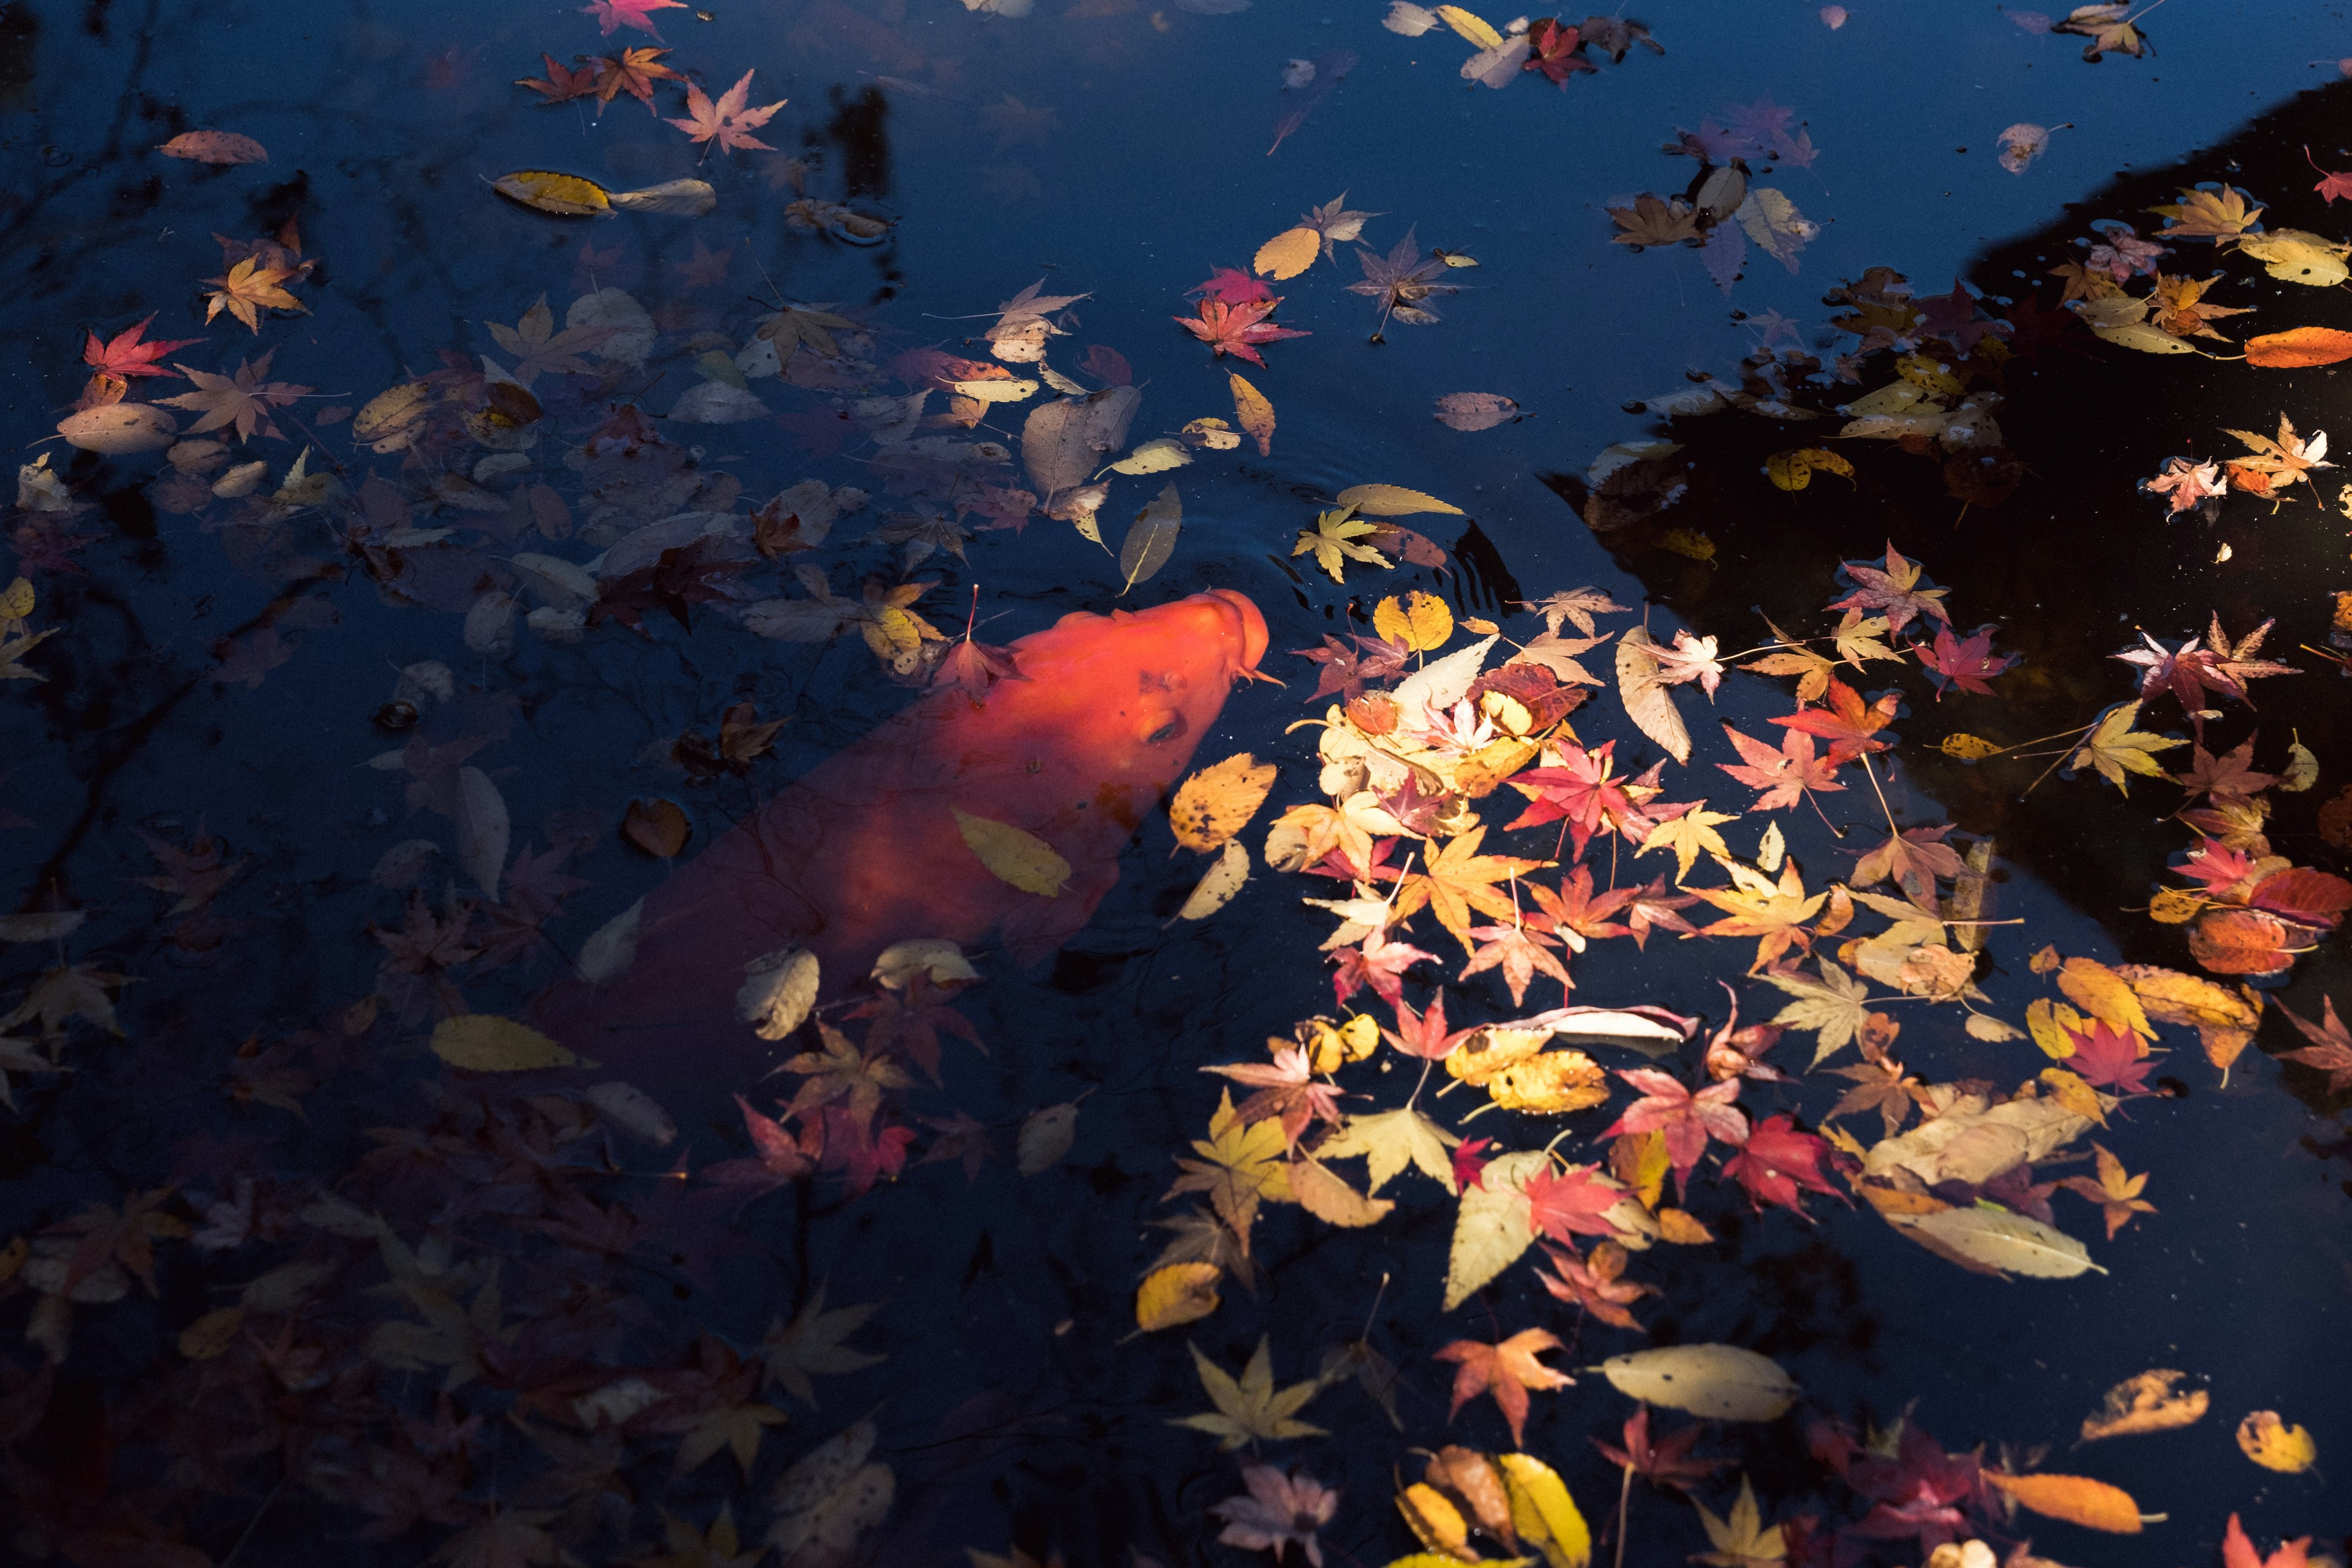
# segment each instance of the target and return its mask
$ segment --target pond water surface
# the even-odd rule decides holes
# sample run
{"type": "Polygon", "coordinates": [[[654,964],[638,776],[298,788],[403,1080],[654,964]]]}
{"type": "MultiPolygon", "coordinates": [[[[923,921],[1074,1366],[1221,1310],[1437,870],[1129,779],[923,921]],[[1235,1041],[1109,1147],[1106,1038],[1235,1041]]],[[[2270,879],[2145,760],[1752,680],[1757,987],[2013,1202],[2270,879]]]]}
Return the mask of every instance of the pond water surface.
{"type": "Polygon", "coordinates": [[[2347,1555],[2352,1187],[2346,948],[2352,490],[2323,461],[2352,340],[2330,169],[2352,168],[2340,9],[2173,0],[2138,22],[1972,6],[1683,4],[1608,19],[1264,0],[739,0],[724,5],[197,6],[15,0],[0,7],[6,412],[26,452],[8,527],[0,1058],[0,1541],[14,1559],[100,1568],[275,1563],[1055,1563],[1438,1561],[2281,1564],[2347,1555]],[[1650,1479],[1607,1455],[1643,1401],[1656,1434],[1706,1421],[1695,1468],[1650,1479]],[[2169,1371],[2154,1429],[2079,1441],[2112,1389],[2169,1371]]]}

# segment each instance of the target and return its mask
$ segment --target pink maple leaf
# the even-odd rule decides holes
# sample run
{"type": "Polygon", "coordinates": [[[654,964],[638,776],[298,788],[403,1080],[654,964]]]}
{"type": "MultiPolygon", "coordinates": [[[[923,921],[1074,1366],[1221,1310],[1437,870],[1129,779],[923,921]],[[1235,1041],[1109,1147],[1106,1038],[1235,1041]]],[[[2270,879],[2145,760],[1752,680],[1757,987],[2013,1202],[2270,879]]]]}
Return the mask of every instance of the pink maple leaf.
{"type": "Polygon", "coordinates": [[[1913,650],[1937,679],[1938,701],[1948,686],[1956,685],[1963,691],[1987,695],[1994,694],[1987,681],[2016,664],[2018,655],[1994,657],[1990,649],[1993,628],[1988,624],[1965,639],[1956,638],[1948,627],[1938,627],[1933,645],[1913,644],[1913,650]]]}
{"type": "MultiPolygon", "coordinates": [[[[722,151],[775,149],[749,133],[766,123],[788,100],[779,100],[758,109],[747,108],[749,85],[755,70],[749,69],[714,103],[698,85],[689,84],[688,99],[688,118],[670,118],[667,122],[688,132],[692,142],[716,145],[722,151]]],[[[650,0],[655,4],[676,3],[676,0],[650,0]]]]}
{"type": "Polygon", "coordinates": [[[684,0],[591,0],[591,4],[583,8],[583,13],[597,16],[603,35],[609,36],[623,25],[646,32],[660,41],[661,36],[649,17],[649,12],[666,8],[684,8],[684,0]]]}
{"type": "Polygon", "coordinates": [[[1737,1146],[1748,1140],[1748,1127],[1746,1119],[1732,1104],[1739,1093],[1741,1080],[1736,1077],[1696,1092],[1666,1072],[1651,1068],[1618,1069],[1617,1076],[1642,1092],[1643,1098],[1631,1104],[1601,1137],[1662,1131],[1679,1193],[1686,1193],[1687,1177],[1712,1139],[1737,1146]]]}
{"type": "Polygon", "coordinates": [[[1547,1169],[1528,1177],[1524,1188],[1529,1202],[1529,1223],[1538,1233],[1567,1245],[1572,1234],[1614,1236],[1615,1230],[1602,1215],[1627,1196],[1626,1190],[1599,1173],[1596,1165],[1575,1165],[1557,1176],[1547,1169]]]}

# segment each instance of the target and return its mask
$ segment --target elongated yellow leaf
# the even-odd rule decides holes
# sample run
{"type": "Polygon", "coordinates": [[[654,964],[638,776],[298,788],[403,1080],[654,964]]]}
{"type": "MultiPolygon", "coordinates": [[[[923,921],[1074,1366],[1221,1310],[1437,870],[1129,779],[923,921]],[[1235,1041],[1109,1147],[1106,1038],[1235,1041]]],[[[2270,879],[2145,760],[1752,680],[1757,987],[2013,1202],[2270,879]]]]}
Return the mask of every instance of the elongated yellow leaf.
{"type": "Polygon", "coordinates": [[[1118,561],[1124,580],[1121,595],[1155,574],[1171,556],[1181,526],[1181,502],[1171,481],[1153,501],[1139,512],[1123,542],[1118,561]]]}
{"type": "Polygon", "coordinates": [[[1460,37],[1482,50],[1498,48],[1503,45],[1503,36],[1483,18],[1456,5],[1443,5],[1433,8],[1436,15],[1460,37]]]}
{"type": "Polygon", "coordinates": [[[594,181],[551,171],[525,170],[509,173],[493,182],[493,189],[499,195],[539,212],[563,216],[611,216],[611,195],[594,181]]]}
{"type": "Polygon", "coordinates": [[[1251,861],[1245,846],[1238,839],[1226,841],[1216,861],[1211,865],[1169,924],[1175,920],[1196,921],[1208,918],[1229,903],[1249,879],[1251,861]]]}
{"type": "Polygon", "coordinates": [[[1697,1343],[1633,1352],[1608,1359],[1599,1368],[1612,1386],[1631,1397],[1716,1420],[1769,1421],[1783,1414],[1802,1392],[1775,1361],[1744,1348],[1720,1343],[1697,1343]]]}
{"type": "Polygon", "coordinates": [[[579,1058],[549,1037],[508,1018],[494,1015],[470,1014],[445,1018],[434,1030],[430,1045],[436,1055],[453,1066],[470,1071],[493,1072],[531,1070],[574,1064],[579,1058]]]}
{"type": "Polygon", "coordinates": [[[1236,419],[1242,428],[1255,439],[1262,457],[1270,455],[1271,439],[1276,426],[1275,410],[1269,399],[1239,374],[1229,374],[1229,380],[1235,405],[1236,419]]]}
{"type": "Polygon", "coordinates": [[[1339,507],[1352,506],[1364,516],[1382,517],[1427,512],[1465,515],[1460,509],[1423,492],[1402,487],[1381,484],[1353,485],[1335,498],[1339,507]]]}
{"type": "Polygon", "coordinates": [[[1060,895],[1073,871],[1068,862],[1043,839],[1012,825],[951,808],[963,840],[993,875],[1020,889],[1048,898],[1060,895]]]}
{"type": "Polygon", "coordinates": [[[1537,1546],[1549,1568],[1587,1568],[1591,1557],[1591,1531],[1560,1477],[1546,1463],[1522,1452],[1498,1456],[1496,1462],[1504,1473],[1513,1525],[1523,1542],[1537,1546]]]}

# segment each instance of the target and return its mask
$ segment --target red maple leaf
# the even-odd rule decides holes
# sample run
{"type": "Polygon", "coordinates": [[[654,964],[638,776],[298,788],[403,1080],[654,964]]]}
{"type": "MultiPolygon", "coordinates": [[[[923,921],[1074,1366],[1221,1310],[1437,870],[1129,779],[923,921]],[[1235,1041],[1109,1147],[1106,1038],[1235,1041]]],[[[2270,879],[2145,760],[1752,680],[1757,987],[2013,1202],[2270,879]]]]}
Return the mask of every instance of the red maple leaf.
{"type": "Polygon", "coordinates": [[[1752,1129],[1740,1153],[1725,1163],[1724,1174],[1740,1183],[1759,1210],[1769,1202],[1803,1214],[1800,1187],[1839,1197],[1821,1166],[1824,1158],[1835,1159],[1831,1145],[1818,1134],[1797,1130],[1790,1116],[1780,1112],[1752,1129]]]}
{"type": "Polygon", "coordinates": [[[1451,1153],[1452,1169],[1457,1186],[1465,1190],[1483,1187],[1483,1171],[1491,1160],[1482,1152],[1493,1144],[1493,1140],[1471,1139],[1455,1145],[1451,1153]]]}
{"type": "Polygon", "coordinates": [[[1623,1447],[1615,1447],[1598,1438],[1590,1439],[1611,1462],[1644,1477],[1655,1485],[1669,1486],[1686,1492],[1693,1481],[1706,1479],[1712,1471],[1730,1462],[1727,1459],[1694,1459],[1689,1453],[1704,1432],[1704,1423],[1695,1423],[1652,1444],[1649,1433],[1650,1406],[1643,1405],[1623,1423],[1623,1447]]]}
{"type": "Polygon", "coordinates": [[[1763,792],[1748,809],[1767,811],[1794,807],[1806,790],[1840,791],[1845,787],[1834,778],[1838,761],[1817,761],[1813,734],[1794,727],[1787,731],[1778,751],[1738,731],[1727,720],[1724,721],[1725,733],[1746,761],[1744,764],[1715,764],[1738,780],[1763,792]]]}
{"type": "Polygon", "coordinates": [[[2013,666],[2018,660],[2016,654],[1996,658],[1990,652],[1993,627],[1987,624],[1964,640],[1955,637],[1948,626],[1938,628],[1933,644],[1914,644],[1912,650],[1936,677],[1938,700],[1948,685],[1957,685],[1962,691],[1993,695],[1988,680],[2013,666]]]}
{"type": "Polygon", "coordinates": [[[1544,18],[1530,26],[1526,36],[1530,53],[1522,63],[1522,70],[1538,70],[1564,89],[1568,77],[1579,71],[1592,72],[1596,68],[1581,55],[1581,36],[1580,27],[1563,25],[1554,18],[1544,18]]]}
{"type": "Polygon", "coordinates": [[[1687,1177],[1712,1139],[1738,1146],[1748,1137],[1748,1121],[1732,1104],[1739,1093],[1741,1080],[1736,1077],[1696,1092],[1666,1072],[1652,1068],[1617,1069],[1617,1076],[1642,1092],[1643,1097],[1631,1104],[1600,1137],[1662,1131],[1679,1193],[1686,1193],[1687,1177]]]}
{"type": "Polygon", "coordinates": [[[1242,305],[1263,300],[1270,301],[1276,299],[1270,288],[1264,280],[1234,268],[1220,267],[1213,269],[1209,279],[1186,291],[1186,297],[1202,296],[1232,305],[1242,305]]]}
{"type": "Polygon", "coordinates": [[[844,1105],[826,1105],[821,1109],[826,1133],[823,1169],[841,1171],[845,1176],[845,1195],[852,1198],[866,1193],[881,1174],[896,1179],[903,1168],[907,1151],[916,1135],[912,1128],[901,1125],[880,1125],[870,1128],[844,1105]]]}
{"type": "Polygon", "coordinates": [[[204,340],[167,340],[142,341],[142,335],[154,318],[152,314],[110,339],[102,341],[94,331],[89,332],[83,356],[86,363],[101,374],[125,378],[136,376],[168,377],[181,373],[156,363],[163,354],[204,340]]]}
{"type": "Polygon", "coordinates": [[[763,1116],[739,1094],[736,1098],[753,1146],[753,1157],[714,1164],[704,1171],[704,1178],[724,1187],[741,1191],[747,1199],[807,1176],[814,1170],[824,1144],[820,1122],[804,1121],[803,1133],[797,1137],[782,1121],[763,1116]]]}
{"type": "Polygon", "coordinates": [[[1430,1061],[1443,1060],[1464,1040],[1478,1030],[1475,1026],[1448,1033],[1441,988],[1424,1011],[1417,1013],[1399,996],[1391,1000],[1400,1026],[1395,1031],[1383,1027],[1381,1033],[1400,1051],[1430,1061]]]}
{"type": "Polygon", "coordinates": [[[2218,893],[2256,876],[2257,863],[2243,852],[2207,837],[2187,852],[2183,864],[2170,868],[2174,874],[2202,884],[2218,893]]]}
{"type": "Polygon", "coordinates": [[[2095,1023],[2089,1033],[2066,1030],[2075,1047],[2065,1065],[2089,1084],[2112,1089],[2124,1097],[2154,1093],[2147,1085],[2146,1077],[2157,1066],[2154,1057],[2141,1057],[2137,1035],[2128,1030],[2118,1031],[2103,1023],[2095,1023]]]}
{"type": "Polygon", "coordinates": [[[2223,631],[2216,614],[2212,618],[2202,648],[2193,637],[2173,651],[2143,631],[2145,647],[2113,656],[2143,668],[2139,693],[2143,700],[2168,689],[2192,717],[2205,708],[2200,687],[2253,706],[2245,683],[2253,679],[2300,672],[2290,665],[2254,657],[2275,621],[2268,620],[2234,643],[2223,631]]]}
{"type": "Polygon", "coordinates": [[[1591,752],[1567,747],[1561,767],[1529,769],[1507,782],[1529,799],[1529,806],[1506,828],[1512,831],[1564,819],[1568,824],[1576,859],[1581,858],[1591,837],[1635,813],[1633,804],[1613,775],[1613,740],[1591,752]]]}
{"type": "Polygon", "coordinates": [[[2352,199],[2352,173],[2330,172],[2319,167],[2306,145],[2304,148],[2307,161],[2323,178],[2312,188],[2323,196],[2325,202],[2329,205],[2336,198],[2352,199]]]}
{"type": "Polygon", "coordinates": [[[684,0],[591,0],[590,4],[583,8],[583,13],[597,16],[603,35],[608,36],[625,25],[661,38],[649,16],[652,11],[667,8],[684,8],[684,0]]]}
{"type": "Polygon", "coordinates": [[[1546,1169],[1529,1177],[1524,1186],[1529,1203],[1529,1224],[1540,1234],[1568,1245],[1571,1235],[1614,1236],[1614,1227],[1601,1215],[1628,1196],[1625,1189],[1599,1173],[1596,1165],[1576,1165],[1557,1175],[1546,1169]]]}
{"type": "Polygon", "coordinates": [[[1211,347],[1214,356],[1229,353],[1262,367],[1265,364],[1255,345],[1310,334],[1306,331],[1276,325],[1265,320],[1280,302],[1279,298],[1273,297],[1231,307],[1219,299],[1204,299],[1200,302],[1197,317],[1171,318],[1211,347]]]}
{"type": "Polygon", "coordinates": [[[1773,717],[1769,721],[1830,741],[1829,761],[1833,767],[1866,753],[1887,750],[1893,742],[1872,738],[1895,719],[1899,699],[1890,690],[1865,706],[1858,693],[1832,675],[1828,681],[1827,708],[1806,708],[1792,715],[1773,717]]]}

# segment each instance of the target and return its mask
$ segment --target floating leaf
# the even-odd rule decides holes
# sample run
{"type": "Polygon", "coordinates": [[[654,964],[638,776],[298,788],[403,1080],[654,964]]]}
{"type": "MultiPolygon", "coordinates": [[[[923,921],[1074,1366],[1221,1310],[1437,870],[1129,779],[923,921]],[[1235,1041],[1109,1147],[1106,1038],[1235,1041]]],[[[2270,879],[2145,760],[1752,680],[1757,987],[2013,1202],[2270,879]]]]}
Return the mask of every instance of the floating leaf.
{"type": "Polygon", "coordinates": [[[2301,327],[2250,338],[2244,343],[2247,363],[2260,368],[2299,368],[2330,364],[2352,359],[2352,331],[2319,327],[2301,327]]]}
{"type": "Polygon", "coordinates": [[[2014,1475],[1989,1469],[1982,1472],[1982,1479],[2032,1512],[2094,1529],[2115,1533],[2138,1533],[2142,1530],[2139,1507],[2130,1495],[2117,1487],[2085,1477],[2042,1473],[2014,1475]]]}
{"type": "Polygon", "coordinates": [[[57,432],[74,447],[105,455],[119,455],[162,449],[173,446],[178,439],[177,426],[172,416],[152,405],[135,403],[118,403],[80,410],[58,422],[57,432]]]}
{"type": "Polygon", "coordinates": [[[1457,5],[1442,5],[1433,8],[1434,14],[1460,37],[1478,49],[1492,49],[1500,47],[1504,41],[1501,34],[1481,17],[1457,5]]]}
{"type": "Polygon", "coordinates": [[[1181,530],[1182,504],[1171,481],[1156,499],[1139,512],[1123,542],[1118,560],[1124,581],[1121,595],[1156,574],[1171,555],[1181,530]]]}
{"type": "Polygon", "coordinates": [[[753,1025],[758,1037],[768,1040],[784,1039],[805,1022],[814,1006],[821,977],[818,955],[803,948],[791,947],[756,958],[745,965],[746,979],[736,995],[737,1019],[753,1025]]]}
{"type": "Polygon", "coordinates": [[[268,156],[263,145],[250,137],[236,133],[215,131],[183,132],[154,149],[166,156],[218,164],[238,164],[268,162],[268,156]]]}
{"type": "Polygon", "coordinates": [[[1163,471],[1189,464],[1192,459],[1189,449],[1181,440],[1161,436],[1140,443],[1124,458],[1108,466],[1108,470],[1132,476],[1140,476],[1163,471]]]}
{"type": "Polygon", "coordinates": [[[2237,1444],[2250,1459],[2266,1468],[2284,1474],[2302,1474],[2311,1469],[2316,1462],[2316,1444],[2303,1426],[2287,1426],[2275,1411],[2254,1411],[2242,1420],[2236,1430],[2237,1444]]]}
{"type": "Polygon", "coordinates": [[[1249,879],[1251,863],[1246,847],[1239,839],[1227,840],[1218,857],[1201,879],[1172,919],[1197,921],[1210,917],[1229,903],[1249,879]]]}
{"type": "Polygon", "coordinates": [[[1453,615],[1443,600],[1420,590],[1412,590],[1401,600],[1392,595],[1381,600],[1374,609],[1373,626],[1380,637],[1401,644],[1415,651],[1433,651],[1451,638],[1454,626],[1453,615]]]}
{"type": "Polygon", "coordinates": [[[611,213],[610,193],[592,180],[551,171],[526,170],[509,173],[491,183],[496,193],[536,211],[562,216],[608,216],[611,213]]]}
{"type": "Polygon", "coordinates": [[[502,868],[505,865],[510,835],[509,810],[494,782],[478,768],[468,766],[459,769],[456,823],[460,861],[486,893],[497,900],[502,868]]]}
{"type": "Polygon", "coordinates": [[[1954,733],[1944,738],[1937,748],[1946,755],[1966,762],[1976,762],[2000,753],[2007,749],[1979,737],[1966,733],[1954,733]]]}
{"type": "Polygon", "coordinates": [[[1019,1131],[1016,1146],[1016,1169],[1022,1176],[1036,1175],[1060,1162],[1068,1152],[1074,1142],[1078,1107],[1073,1100],[1042,1108],[1027,1118],[1019,1131]]]}
{"type": "Polygon", "coordinates": [[[950,807],[963,839],[992,874],[1020,889],[1046,897],[1057,897],[1064,889],[1073,870],[1068,862],[1045,840],[1012,825],[950,807]]]}
{"type": "Polygon", "coordinates": [[[1321,234],[1313,227],[1295,226],[1278,234],[1260,247],[1253,258],[1252,267],[1256,274],[1271,277],[1276,281],[1286,281],[1306,271],[1320,254],[1321,234]]]}
{"type": "Polygon", "coordinates": [[[1549,1167],[1549,1156],[1541,1150],[1509,1152],[1485,1166],[1480,1184],[1463,1193],[1452,1244],[1443,1310],[1450,1311],[1500,1274],[1527,1250],[1534,1239],[1529,1202],[1523,1186],[1530,1176],[1549,1167]]]}
{"type": "Polygon", "coordinates": [[[1238,374],[1229,373],[1229,384],[1235,403],[1236,421],[1255,441],[1262,457],[1270,455],[1271,439],[1276,426],[1275,412],[1270,401],[1252,384],[1238,374]]]}
{"type": "Polygon", "coordinates": [[[1438,421],[1457,431],[1471,432],[1487,429],[1517,418],[1519,406],[1515,400],[1502,395],[1484,393],[1454,393],[1439,397],[1434,404],[1434,416],[1438,421]]]}
{"type": "Polygon", "coordinates": [[[1537,1546],[1548,1568],[1588,1568],[1591,1554],[1591,1531],[1560,1477],[1546,1463],[1524,1452],[1498,1455],[1496,1462],[1503,1472],[1513,1527],[1523,1543],[1537,1546]]]}
{"type": "Polygon", "coordinates": [[[434,1028],[430,1047],[442,1060],[465,1070],[483,1072],[523,1071],[573,1065],[579,1058],[546,1035],[508,1018],[489,1014],[465,1014],[445,1018],[434,1028]]]}
{"type": "Polygon", "coordinates": [[[1631,627],[1621,636],[1615,656],[1615,667],[1621,698],[1631,719],[1643,732],[1666,751],[1676,762],[1687,763],[1691,752],[1691,737],[1668,692],[1655,645],[1644,627],[1631,627]]]}
{"type": "Polygon", "coordinates": [[[1307,1212],[1327,1223],[1345,1228],[1361,1228],[1385,1218],[1396,1207],[1393,1200],[1369,1198],[1349,1187],[1346,1182],[1314,1159],[1305,1159],[1293,1162],[1289,1174],[1291,1195],[1307,1212]]]}
{"type": "Polygon", "coordinates": [[[2119,1436],[2169,1430],[2193,1424],[2208,1413],[2210,1396],[2205,1389],[2180,1390],[2178,1386],[2186,1374],[2177,1370],[2153,1369],[2129,1378],[2107,1391],[2101,1410],[2083,1419],[2079,1439],[2084,1443],[2119,1436]]]}
{"type": "Polygon", "coordinates": [[[1698,1343],[1637,1352],[1608,1359],[1598,1369],[1619,1392],[1649,1404],[1688,1412],[1706,1419],[1735,1421],[1775,1420],[1792,1405],[1801,1391],[1774,1360],[1740,1347],[1717,1343],[1698,1343]]]}
{"type": "Polygon", "coordinates": [[[1931,1249],[1979,1271],[2001,1275],[2014,1273],[2035,1278],[2068,1279],[2090,1270],[2107,1272],[2091,1260],[2082,1242],[2036,1219],[2003,1209],[1971,1206],[1947,1209],[1916,1215],[1887,1215],[1892,1225],[1929,1243],[1931,1249]]]}
{"type": "Polygon", "coordinates": [[[1263,804],[1276,775],[1275,763],[1260,763],[1246,751],[1191,774],[1179,787],[1170,808],[1171,826],[1181,846],[1201,852],[1213,851],[1238,834],[1263,804]]]}
{"type": "Polygon", "coordinates": [[[1215,1311],[1223,1300],[1215,1289],[1223,1272],[1214,1263],[1189,1262],[1164,1267],[1147,1277],[1139,1289],[1135,1308],[1136,1320],[1140,1330],[1150,1332],[1197,1321],[1215,1311]]]}
{"type": "Polygon", "coordinates": [[[1360,515],[1383,517],[1428,512],[1464,515],[1460,509],[1418,490],[1384,484],[1366,484],[1349,487],[1336,497],[1337,504],[1343,508],[1352,506],[1360,515]]]}

